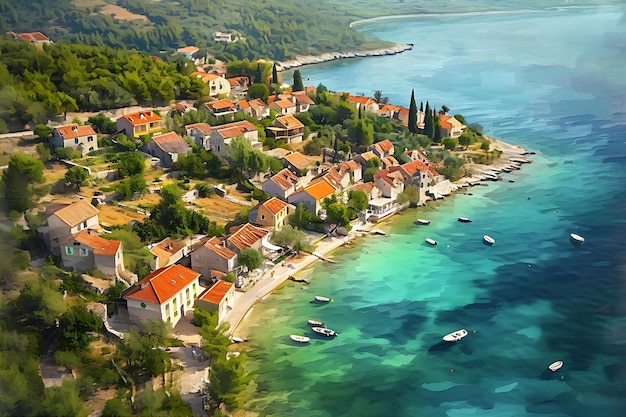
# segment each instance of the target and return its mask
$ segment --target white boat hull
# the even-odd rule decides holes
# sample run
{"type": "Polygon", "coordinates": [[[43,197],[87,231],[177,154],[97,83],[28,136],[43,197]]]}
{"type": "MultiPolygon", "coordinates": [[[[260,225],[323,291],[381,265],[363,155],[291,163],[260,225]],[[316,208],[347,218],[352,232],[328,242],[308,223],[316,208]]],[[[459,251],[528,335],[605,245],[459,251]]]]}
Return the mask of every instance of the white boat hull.
{"type": "Polygon", "coordinates": [[[467,330],[463,329],[461,329],[454,332],[448,334],[443,337],[443,340],[447,342],[455,342],[460,340],[467,336],[468,334],[467,330]]]}
{"type": "Polygon", "coordinates": [[[471,221],[471,219],[464,217],[459,217],[458,220],[460,222],[466,223],[470,223],[471,221]]]}
{"type": "Polygon", "coordinates": [[[585,238],[577,234],[573,233],[571,233],[570,236],[570,241],[575,245],[581,245],[585,242],[585,238]]]}
{"type": "Polygon", "coordinates": [[[426,243],[427,243],[434,246],[435,245],[437,245],[437,241],[434,241],[436,240],[430,238],[426,238],[426,243]]]}
{"type": "Polygon", "coordinates": [[[332,300],[328,297],[320,296],[315,296],[315,300],[321,302],[329,302],[332,300]]]}
{"type": "Polygon", "coordinates": [[[321,327],[313,327],[312,330],[317,333],[324,336],[329,337],[333,337],[338,336],[338,333],[330,329],[321,327]]]}
{"type": "Polygon", "coordinates": [[[421,225],[429,225],[430,223],[430,221],[425,219],[416,219],[418,220],[414,223],[421,225]]]}
{"type": "Polygon", "coordinates": [[[556,361],[551,364],[550,364],[548,368],[553,372],[555,372],[560,369],[563,365],[563,361],[559,360],[560,361],[556,361]]]}
{"type": "Polygon", "coordinates": [[[309,320],[307,321],[308,325],[315,327],[323,327],[326,325],[322,322],[317,320],[309,320]]]}
{"type": "Polygon", "coordinates": [[[484,235],[483,238],[483,242],[488,245],[493,245],[495,243],[495,239],[487,235],[484,235]]]}
{"type": "Polygon", "coordinates": [[[291,340],[301,343],[306,343],[310,342],[310,338],[305,336],[297,335],[290,335],[291,340]]]}

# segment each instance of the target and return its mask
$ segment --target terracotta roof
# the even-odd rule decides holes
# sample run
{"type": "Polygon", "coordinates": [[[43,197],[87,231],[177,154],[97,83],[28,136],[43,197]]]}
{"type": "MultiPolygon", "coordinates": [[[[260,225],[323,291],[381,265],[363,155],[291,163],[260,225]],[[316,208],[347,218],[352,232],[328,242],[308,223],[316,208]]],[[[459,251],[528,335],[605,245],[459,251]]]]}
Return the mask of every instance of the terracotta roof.
{"type": "Polygon", "coordinates": [[[295,103],[292,102],[292,101],[285,99],[280,99],[282,100],[274,101],[273,104],[282,109],[286,109],[288,108],[295,107],[295,103]]]}
{"type": "Polygon", "coordinates": [[[237,77],[227,78],[226,80],[228,81],[231,86],[231,87],[235,87],[240,86],[245,87],[249,84],[249,80],[248,77],[243,76],[239,76],[237,77]]]}
{"type": "Polygon", "coordinates": [[[177,52],[182,53],[194,53],[200,50],[198,48],[194,46],[188,46],[186,47],[179,48],[178,47],[177,52]]]}
{"type": "Polygon", "coordinates": [[[53,213],[58,218],[70,226],[73,227],[92,217],[97,216],[100,211],[86,200],[79,200],[53,213]]]}
{"type": "Polygon", "coordinates": [[[202,82],[207,83],[208,83],[217,79],[223,78],[222,76],[212,73],[208,73],[201,71],[197,71],[190,74],[188,75],[191,77],[201,79],[202,82]]]}
{"type": "Polygon", "coordinates": [[[399,167],[403,170],[410,176],[414,176],[418,171],[428,171],[428,167],[422,161],[418,160],[414,160],[414,161],[409,162],[402,165],[399,167]]]}
{"type": "Polygon", "coordinates": [[[130,123],[135,126],[137,125],[141,125],[157,121],[161,121],[163,119],[154,112],[150,110],[146,111],[133,113],[122,116],[125,119],[130,123]]]}
{"type": "Polygon", "coordinates": [[[220,99],[222,100],[218,100],[204,103],[206,107],[212,110],[229,109],[234,111],[235,109],[235,105],[231,100],[227,99],[220,99]]]}
{"type": "Polygon", "coordinates": [[[273,182],[277,184],[281,189],[286,190],[295,186],[299,181],[298,177],[289,170],[285,168],[270,178],[273,182]]]}
{"type": "Polygon", "coordinates": [[[293,92],[292,95],[296,100],[296,103],[301,104],[307,104],[311,105],[316,103],[303,91],[299,91],[297,92],[293,92]]]}
{"type": "Polygon", "coordinates": [[[288,205],[287,203],[281,200],[276,197],[273,197],[259,204],[262,205],[268,209],[272,214],[276,215],[288,205]]]}
{"type": "Polygon", "coordinates": [[[292,129],[304,127],[304,125],[296,118],[292,115],[287,116],[277,117],[274,121],[274,125],[280,127],[287,129],[292,129]]]}
{"type": "Polygon", "coordinates": [[[226,247],[220,239],[216,237],[213,237],[207,241],[204,245],[207,249],[211,250],[220,256],[225,259],[232,259],[236,257],[236,253],[226,247]]]}
{"type": "Polygon", "coordinates": [[[304,190],[316,200],[318,201],[336,192],[335,188],[325,180],[314,183],[304,188],[304,190]]]}
{"type": "Polygon", "coordinates": [[[399,165],[399,162],[392,156],[388,156],[381,159],[382,164],[386,166],[386,167],[390,166],[394,166],[399,165]]]}
{"type": "Polygon", "coordinates": [[[293,152],[290,154],[285,156],[284,159],[294,166],[298,169],[300,170],[304,169],[309,166],[310,162],[309,159],[299,152],[293,152]]]}
{"type": "Polygon", "coordinates": [[[267,107],[267,104],[264,102],[259,98],[253,100],[251,100],[247,103],[254,109],[258,109],[262,107],[267,107]]]}
{"type": "Polygon", "coordinates": [[[90,125],[86,125],[70,124],[71,125],[60,126],[53,128],[59,135],[64,140],[73,139],[79,137],[93,135],[91,136],[96,136],[96,133],[90,125]]]}
{"type": "Polygon", "coordinates": [[[372,99],[364,96],[348,96],[347,101],[354,103],[358,103],[363,105],[367,105],[372,103],[373,101],[372,99]]]}
{"type": "Polygon", "coordinates": [[[340,165],[341,172],[342,171],[351,171],[360,170],[361,168],[360,164],[353,160],[349,160],[344,162],[340,165]]]}
{"type": "Polygon", "coordinates": [[[362,190],[368,194],[368,195],[371,194],[374,187],[374,184],[371,182],[366,182],[368,183],[359,184],[352,187],[352,191],[355,191],[362,190]]]}
{"type": "Polygon", "coordinates": [[[233,286],[233,284],[223,280],[218,280],[214,285],[204,291],[198,298],[198,299],[215,305],[219,305],[226,295],[231,289],[233,286]]]}
{"type": "Polygon", "coordinates": [[[170,299],[193,281],[198,278],[200,274],[181,265],[175,264],[170,266],[156,270],[134,285],[123,294],[123,298],[147,302],[155,304],[161,304],[170,299]]]}
{"type": "Polygon", "coordinates": [[[150,248],[150,252],[166,261],[163,263],[167,264],[171,256],[179,252],[183,247],[180,243],[168,237],[150,248]]]}
{"type": "Polygon", "coordinates": [[[404,179],[401,173],[397,171],[392,171],[389,169],[384,169],[374,174],[374,178],[376,179],[380,178],[386,182],[392,185],[396,185],[403,182],[404,179]]]}
{"type": "Polygon", "coordinates": [[[211,278],[221,278],[226,276],[227,274],[227,273],[220,271],[212,269],[211,269],[209,273],[211,278]]]}
{"type": "Polygon", "coordinates": [[[378,158],[373,152],[369,151],[365,152],[360,154],[360,155],[364,160],[368,161],[373,158],[378,158]]]}
{"type": "Polygon", "coordinates": [[[243,249],[249,248],[257,242],[269,234],[268,230],[260,228],[249,223],[247,223],[240,227],[232,234],[226,239],[238,248],[243,249]]]}
{"type": "Polygon", "coordinates": [[[62,244],[72,243],[75,241],[92,249],[96,255],[105,255],[114,256],[121,246],[122,242],[117,240],[109,240],[101,237],[93,231],[83,230],[81,232],[71,235],[62,242],[62,244]]]}
{"type": "Polygon", "coordinates": [[[212,129],[220,133],[225,139],[232,138],[239,136],[242,136],[246,133],[256,131],[258,130],[256,126],[247,120],[236,122],[215,126],[212,127],[212,129]]]}
{"type": "Polygon", "coordinates": [[[249,102],[245,100],[241,100],[236,103],[238,107],[245,109],[249,109],[250,107],[250,106],[249,102]]]}
{"type": "Polygon", "coordinates": [[[339,172],[336,167],[333,166],[327,171],[317,176],[312,180],[311,180],[310,184],[316,183],[320,181],[325,181],[329,183],[333,188],[337,189],[341,188],[341,181],[343,177],[339,172]]]}
{"type": "Polygon", "coordinates": [[[21,39],[25,41],[49,41],[49,38],[42,33],[40,32],[33,32],[29,33],[20,33],[16,35],[21,39]]]}
{"type": "Polygon", "coordinates": [[[384,152],[390,152],[393,148],[393,144],[388,140],[385,140],[378,142],[371,146],[376,146],[384,152]]]}
{"type": "Polygon", "coordinates": [[[191,129],[195,129],[205,135],[210,135],[212,131],[211,126],[206,123],[193,123],[195,124],[190,124],[185,126],[186,129],[188,133],[188,135],[191,129]]]}
{"type": "Polygon", "coordinates": [[[187,153],[191,151],[191,148],[187,142],[175,132],[169,132],[159,135],[155,136],[151,139],[156,145],[164,151],[170,153],[187,153]]]}

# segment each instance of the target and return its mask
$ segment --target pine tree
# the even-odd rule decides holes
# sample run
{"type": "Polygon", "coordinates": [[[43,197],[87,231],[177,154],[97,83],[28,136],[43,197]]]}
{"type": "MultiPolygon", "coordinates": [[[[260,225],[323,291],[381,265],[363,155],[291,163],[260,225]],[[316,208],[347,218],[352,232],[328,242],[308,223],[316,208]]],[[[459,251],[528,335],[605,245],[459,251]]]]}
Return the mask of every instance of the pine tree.
{"type": "Polygon", "coordinates": [[[276,64],[274,64],[272,68],[272,84],[277,84],[279,83],[278,78],[276,64]]]}
{"type": "Polygon", "coordinates": [[[414,94],[414,90],[412,90],[410,102],[409,112],[408,119],[408,128],[411,133],[417,133],[417,108],[415,99],[414,94]]]}
{"type": "Polygon", "coordinates": [[[293,91],[303,91],[304,89],[302,78],[301,74],[299,70],[295,70],[293,76],[294,80],[293,85],[292,87],[293,91]]]}
{"type": "Polygon", "coordinates": [[[436,144],[441,142],[441,124],[439,116],[434,112],[434,131],[433,140],[436,144]]]}

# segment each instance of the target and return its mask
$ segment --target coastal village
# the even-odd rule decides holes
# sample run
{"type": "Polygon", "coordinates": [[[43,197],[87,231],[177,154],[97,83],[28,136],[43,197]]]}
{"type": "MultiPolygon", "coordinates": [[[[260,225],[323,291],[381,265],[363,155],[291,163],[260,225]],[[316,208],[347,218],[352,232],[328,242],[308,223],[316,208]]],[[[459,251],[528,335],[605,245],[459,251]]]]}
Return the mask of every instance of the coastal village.
{"type": "MultiPolygon", "coordinates": [[[[102,134],[87,121],[93,114],[68,114],[49,123],[48,146],[72,150],[74,157],[52,159],[46,164],[45,177],[56,191],[39,198],[35,207],[3,221],[3,228],[32,227],[26,219],[38,215],[43,221],[35,228],[42,245],[38,258],[30,257],[30,268],[38,268],[52,261],[69,273],[77,273],[96,292],[105,293],[113,284],[125,287],[111,312],[111,303],[91,302],[88,309],[101,318],[109,336],[123,340],[128,329],[157,320],[168,324],[182,343],[178,349],[191,348],[195,358],[202,340],[194,325],[197,310],[215,313],[218,324],[226,323],[227,334],[234,343],[245,339],[236,329],[254,303],[314,261],[329,261],[329,253],[358,236],[384,233],[384,220],[401,210],[443,198],[460,189],[499,179],[500,172],[509,172],[528,162],[522,149],[491,139],[487,149],[475,147],[472,151],[497,154],[488,164],[469,163],[464,177],[452,182],[439,172],[443,163],[429,160],[429,151],[444,148],[440,141],[425,148],[400,148],[389,140],[378,141],[357,152],[324,147],[318,155],[307,155],[304,148],[319,133],[311,131],[301,120],[316,105],[317,87],[282,84],[280,91],[263,98],[249,98],[248,89],[252,84],[248,76],[227,77],[225,70],[196,60],[197,70],[190,75],[208,85],[212,96],[201,104],[202,110],[223,123],[213,124],[202,122],[184,124],[184,132],[174,130],[172,120],[197,109],[183,101],[157,107],[138,106],[101,112],[115,127],[115,134],[102,134]],[[151,242],[141,249],[149,261],[149,270],[139,270],[127,261],[131,254],[121,241],[107,236],[120,227],[131,226],[151,217],[151,211],[166,194],[165,185],[174,184],[181,190],[182,203],[186,209],[203,214],[225,228],[223,235],[197,234],[170,236],[151,242]],[[245,141],[249,150],[281,162],[278,170],[275,165],[248,176],[249,191],[214,177],[206,180],[210,191],[197,186],[198,181],[183,178],[179,162],[201,149],[216,157],[222,166],[233,165],[232,146],[245,141]],[[113,138],[122,133],[133,142],[148,189],[125,198],[111,185],[123,179],[112,163],[101,160],[101,143],[120,148],[113,138]],[[276,241],[276,235],[304,210],[314,222],[302,228],[310,252],[276,241]],[[334,202],[348,206],[356,192],[365,197],[365,203],[346,224],[339,224],[332,212],[334,202]],[[75,168],[87,172],[87,180],[79,187],[68,186],[66,173],[75,168]],[[402,197],[407,189],[415,190],[417,198],[411,201],[402,197]],[[271,148],[263,145],[266,137],[281,145],[271,148]],[[249,263],[251,251],[262,261],[249,263]],[[267,121],[265,128],[252,122],[267,121]]],[[[332,92],[358,115],[373,114],[408,129],[411,109],[349,92],[332,92]]],[[[468,127],[461,121],[443,111],[432,110],[439,122],[441,138],[459,139],[468,127]]],[[[205,369],[191,377],[185,395],[204,390],[208,377],[205,369]]],[[[13,34],[16,39],[34,43],[51,41],[38,32],[13,34]]],[[[416,129],[423,129],[428,114],[422,109],[415,112],[416,129]]],[[[188,46],[176,52],[192,60],[199,48],[188,46]]],[[[457,144],[449,151],[467,156],[469,147],[457,144]]],[[[33,132],[22,132],[22,141],[35,140],[33,132]]],[[[226,33],[216,33],[216,38],[231,41],[226,33]]],[[[16,136],[7,133],[2,140],[16,136]]]]}

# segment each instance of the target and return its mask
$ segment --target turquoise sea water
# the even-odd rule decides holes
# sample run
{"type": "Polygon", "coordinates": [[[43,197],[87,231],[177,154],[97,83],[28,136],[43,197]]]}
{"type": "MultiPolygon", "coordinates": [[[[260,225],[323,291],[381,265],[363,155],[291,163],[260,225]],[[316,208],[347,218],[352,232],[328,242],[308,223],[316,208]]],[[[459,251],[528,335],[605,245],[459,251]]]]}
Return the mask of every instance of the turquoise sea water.
{"type": "Polygon", "coordinates": [[[481,123],[487,133],[535,152],[532,164],[503,177],[509,180],[469,189],[472,195],[460,194],[418,210],[407,210],[381,226],[389,234],[360,240],[353,247],[332,253],[337,264],[316,264],[301,276],[311,280],[310,285],[289,283],[258,304],[243,327],[251,341],[251,370],[256,373],[256,396],[246,408],[266,416],[335,416],[623,416],[626,409],[626,59],[626,21],[623,7],[601,7],[495,14],[419,17],[370,23],[358,28],[381,38],[420,46],[393,57],[354,59],[301,68],[302,75],[333,90],[371,95],[379,89],[394,103],[408,106],[412,87],[418,102],[428,100],[438,108],[444,104],[470,121],[481,123]],[[310,318],[322,320],[341,335],[331,340],[316,338],[305,322],[310,318]],[[442,345],[441,336],[462,327],[471,333],[458,344],[442,345]],[[311,335],[311,345],[299,345],[289,340],[289,334],[311,335]],[[576,249],[567,238],[572,231],[586,237],[585,244],[576,249]],[[562,358],[566,365],[555,374],[546,370],[549,363],[562,358]],[[311,304],[314,294],[333,297],[332,304],[311,304]],[[491,248],[480,241],[485,233],[497,239],[491,248]],[[412,223],[418,217],[431,219],[431,226],[417,226],[412,223]],[[440,242],[435,248],[424,243],[427,236],[440,242]],[[458,216],[472,217],[473,223],[457,223],[458,216]]]}

